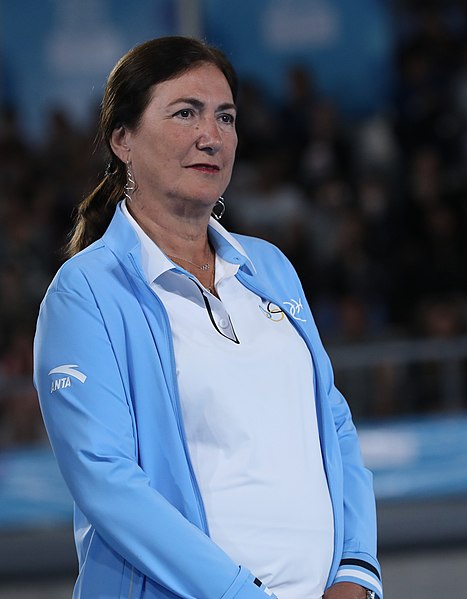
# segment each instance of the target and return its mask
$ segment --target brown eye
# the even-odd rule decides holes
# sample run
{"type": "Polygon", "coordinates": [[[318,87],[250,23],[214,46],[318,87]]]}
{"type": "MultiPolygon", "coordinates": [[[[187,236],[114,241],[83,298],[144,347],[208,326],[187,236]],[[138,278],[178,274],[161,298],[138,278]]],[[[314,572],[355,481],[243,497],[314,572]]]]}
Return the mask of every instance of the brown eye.
{"type": "Polygon", "coordinates": [[[221,115],[220,114],[220,118],[223,123],[228,124],[234,124],[235,120],[235,117],[231,114],[225,113],[221,115]]]}
{"type": "Polygon", "coordinates": [[[176,112],[174,116],[178,116],[184,119],[186,119],[192,116],[193,115],[193,111],[190,109],[183,109],[177,112],[176,112]]]}

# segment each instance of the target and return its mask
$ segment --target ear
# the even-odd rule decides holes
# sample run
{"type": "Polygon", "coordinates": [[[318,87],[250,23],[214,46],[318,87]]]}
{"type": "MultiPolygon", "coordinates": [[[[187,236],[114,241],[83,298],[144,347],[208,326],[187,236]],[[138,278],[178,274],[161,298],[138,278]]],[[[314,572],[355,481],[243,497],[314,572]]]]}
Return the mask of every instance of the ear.
{"type": "Polygon", "coordinates": [[[127,130],[123,125],[119,127],[114,129],[111,135],[110,141],[110,145],[114,153],[122,162],[127,163],[129,160],[130,153],[129,138],[129,134],[127,130]]]}

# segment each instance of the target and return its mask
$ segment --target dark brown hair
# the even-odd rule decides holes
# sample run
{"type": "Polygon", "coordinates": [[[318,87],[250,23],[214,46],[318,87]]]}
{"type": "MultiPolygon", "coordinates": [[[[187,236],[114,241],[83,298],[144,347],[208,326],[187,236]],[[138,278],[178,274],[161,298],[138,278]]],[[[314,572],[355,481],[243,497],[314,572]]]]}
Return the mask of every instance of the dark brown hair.
{"type": "Polygon", "coordinates": [[[113,69],[108,78],[102,102],[97,140],[105,145],[109,154],[109,163],[103,178],[96,188],[79,204],[74,227],[65,250],[67,257],[72,256],[102,236],[114,214],[116,205],[122,199],[126,180],[126,166],[112,151],[110,144],[111,135],[115,128],[122,126],[132,129],[136,128],[150,99],[152,86],[174,78],[202,63],[213,64],[223,73],[231,89],[234,101],[236,100],[238,85],[236,74],[231,64],[220,50],[193,38],[178,36],[170,36],[150,40],[135,47],[120,59],[113,69]]]}

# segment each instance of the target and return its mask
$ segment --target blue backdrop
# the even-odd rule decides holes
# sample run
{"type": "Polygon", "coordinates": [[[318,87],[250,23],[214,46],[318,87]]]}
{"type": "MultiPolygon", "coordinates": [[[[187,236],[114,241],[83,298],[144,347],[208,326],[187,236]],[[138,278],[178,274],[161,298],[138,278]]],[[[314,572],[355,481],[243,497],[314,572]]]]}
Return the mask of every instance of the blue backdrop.
{"type": "Polygon", "coordinates": [[[106,78],[117,59],[131,47],[146,39],[176,32],[175,3],[171,0],[140,0],[133,2],[121,0],[15,0],[0,3],[0,54],[3,98],[18,107],[25,127],[36,135],[42,132],[44,111],[50,106],[64,106],[81,121],[89,116],[90,110],[101,98],[106,78]]]}
{"type": "MultiPolygon", "coordinates": [[[[200,0],[202,32],[210,42],[217,44],[226,51],[241,75],[255,78],[273,95],[279,99],[284,88],[286,72],[290,64],[306,65],[313,70],[318,90],[335,101],[344,112],[352,116],[362,116],[384,107],[391,91],[393,30],[387,0],[234,0],[200,0]]],[[[116,60],[135,44],[156,36],[177,33],[177,0],[79,0],[16,0],[9,2],[0,2],[0,81],[2,98],[18,106],[24,125],[37,136],[42,130],[45,110],[52,105],[65,106],[78,119],[84,120],[101,97],[106,77],[116,60]]]]}
{"type": "Polygon", "coordinates": [[[385,107],[391,90],[394,33],[387,0],[253,0],[205,0],[205,26],[208,39],[224,49],[241,74],[254,78],[279,97],[284,86],[286,71],[291,63],[308,66],[314,73],[318,89],[337,103],[348,116],[362,116],[385,107]]]}

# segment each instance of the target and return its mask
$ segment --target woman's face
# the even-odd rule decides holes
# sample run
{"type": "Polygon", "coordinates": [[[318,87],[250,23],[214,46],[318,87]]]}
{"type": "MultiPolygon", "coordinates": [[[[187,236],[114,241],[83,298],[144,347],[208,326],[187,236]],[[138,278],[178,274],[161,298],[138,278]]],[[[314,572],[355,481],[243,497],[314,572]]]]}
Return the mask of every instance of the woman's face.
{"type": "Polygon", "coordinates": [[[113,132],[111,141],[114,152],[125,162],[129,161],[138,190],[135,201],[170,203],[173,208],[177,201],[187,209],[187,202],[209,209],[226,189],[231,177],[237,143],[235,123],[236,111],[228,81],[218,68],[210,64],[201,64],[174,79],[154,85],[149,102],[136,129],[131,130],[121,127],[113,132]]]}

